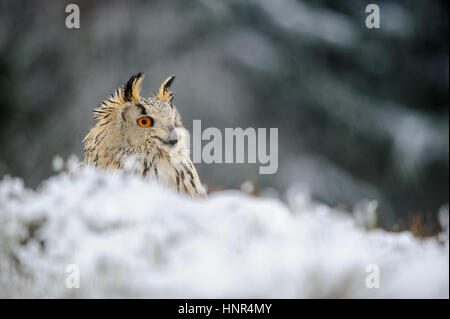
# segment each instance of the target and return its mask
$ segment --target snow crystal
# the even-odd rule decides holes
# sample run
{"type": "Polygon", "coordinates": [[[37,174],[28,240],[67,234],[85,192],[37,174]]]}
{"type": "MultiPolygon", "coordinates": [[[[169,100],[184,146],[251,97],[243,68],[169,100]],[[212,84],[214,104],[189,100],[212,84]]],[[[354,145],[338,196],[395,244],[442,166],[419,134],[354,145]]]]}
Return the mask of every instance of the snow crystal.
{"type": "Polygon", "coordinates": [[[390,233],[378,229],[369,231],[357,226],[351,215],[305,199],[309,197],[289,195],[295,199],[290,208],[277,199],[252,197],[238,191],[224,191],[211,194],[208,200],[191,200],[131,174],[113,174],[89,168],[82,168],[71,174],[63,172],[43,182],[37,190],[27,189],[20,179],[5,177],[0,183],[0,297],[87,298],[107,297],[168,298],[290,298],[337,297],[370,298],[449,297],[449,252],[448,235],[438,239],[418,240],[410,232],[390,233]],[[374,265],[379,268],[379,288],[368,288],[366,281],[372,274],[365,271],[374,265]],[[79,268],[79,288],[67,288],[67,279],[73,266],[79,268]]]}

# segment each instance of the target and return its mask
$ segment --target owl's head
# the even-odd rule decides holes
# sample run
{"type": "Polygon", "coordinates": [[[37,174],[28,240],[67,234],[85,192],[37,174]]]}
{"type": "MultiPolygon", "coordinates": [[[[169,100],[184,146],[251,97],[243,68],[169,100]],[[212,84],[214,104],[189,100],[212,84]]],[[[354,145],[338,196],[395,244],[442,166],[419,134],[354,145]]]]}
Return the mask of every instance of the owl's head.
{"type": "Polygon", "coordinates": [[[132,77],[110,97],[104,100],[94,111],[94,117],[98,122],[85,138],[85,152],[94,152],[95,148],[101,147],[111,149],[118,149],[125,150],[130,153],[152,152],[169,153],[178,142],[177,129],[183,127],[180,115],[176,108],[172,103],[173,95],[170,89],[175,77],[170,75],[161,85],[158,93],[146,98],[140,96],[141,85],[144,75],[140,72],[132,77]]]}

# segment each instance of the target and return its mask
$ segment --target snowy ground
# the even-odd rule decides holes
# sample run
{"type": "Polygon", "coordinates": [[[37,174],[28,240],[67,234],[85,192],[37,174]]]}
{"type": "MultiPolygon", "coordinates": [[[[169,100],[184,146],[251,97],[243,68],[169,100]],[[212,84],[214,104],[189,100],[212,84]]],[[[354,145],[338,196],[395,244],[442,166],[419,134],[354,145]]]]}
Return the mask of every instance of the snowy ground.
{"type": "Polygon", "coordinates": [[[192,201],[134,176],[115,175],[84,168],[72,176],[62,173],[44,182],[38,190],[25,189],[20,179],[4,178],[0,183],[0,297],[53,297],[64,298],[81,297],[194,298],[235,297],[289,298],[336,297],[374,298],[449,297],[449,251],[448,232],[441,234],[440,239],[417,240],[409,232],[389,233],[379,230],[367,231],[357,226],[351,217],[328,207],[305,200],[295,200],[288,207],[279,200],[255,198],[236,191],[218,192],[205,201],[192,201]],[[78,272],[79,268],[80,288],[67,288],[66,284],[75,284],[78,272]],[[366,284],[376,284],[377,267],[379,271],[379,288],[368,288],[366,284]]]}

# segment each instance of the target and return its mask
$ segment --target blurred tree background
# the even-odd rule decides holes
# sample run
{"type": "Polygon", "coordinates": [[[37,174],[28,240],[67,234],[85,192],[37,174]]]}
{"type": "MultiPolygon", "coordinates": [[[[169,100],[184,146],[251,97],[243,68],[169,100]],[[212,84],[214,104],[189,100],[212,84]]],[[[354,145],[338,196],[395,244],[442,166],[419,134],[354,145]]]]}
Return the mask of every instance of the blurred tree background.
{"type": "Polygon", "coordinates": [[[176,74],[174,103],[178,106],[187,128],[192,130],[192,119],[202,119],[202,127],[279,127],[279,171],[274,175],[258,175],[258,164],[197,164],[203,180],[212,187],[237,188],[245,179],[254,182],[259,189],[270,188],[281,195],[293,184],[304,188],[313,198],[330,204],[351,207],[364,198],[379,200],[380,224],[389,227],[411,214],[419,212],[434,217],[442,204],[449,203],[449,111],[448,2],[419,0],[405,1],[310,0],[190,1],[34,1],[0,0],[0,176],[6,174],[23,177],[28,185],[35,186],[44,178],[52,174],[51,161],[56,153],[66,157],[73,153],[82,158],[82,139],[93,123],[91,109],[139,70],[146,73],[142,95],[153,93],[167,75],[176,74]],[[365,7],[370,3],[378,3],[381,13],[381,29],[365,28],[365,7]],[[78,3],[81,13],[81,29],[67,29],[65,8],[68,3],[78,3]]]}

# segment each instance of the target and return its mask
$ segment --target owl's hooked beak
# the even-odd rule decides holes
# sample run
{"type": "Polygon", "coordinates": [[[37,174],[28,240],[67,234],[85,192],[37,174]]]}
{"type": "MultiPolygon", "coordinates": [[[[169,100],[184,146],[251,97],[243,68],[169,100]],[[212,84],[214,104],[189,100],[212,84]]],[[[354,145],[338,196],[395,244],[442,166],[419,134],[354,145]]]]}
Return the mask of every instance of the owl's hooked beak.
{"type": "Polygon", "coordinates": [[[169,139],[170,144],[175,145],[178,141],[178,136],[176,131],[177,130],[173,128],[170,130],[170,134],[169,139]]]}
{"type": "MultiPolygon", "coordinates": [[[[172,150],[175,149],[186,148],[186,145],[190,144],[189,143],[189,133],[183,128],[177,127],[179,128],[170,128],[168,134],[169,132],[169,136],[167,140],[162,138],[158,136],[153,136],[153,138],[160,140],[162,143],[172,148],[172,150]]],[[[188,145],[187,148],[189,148],[188,145]]]]}

